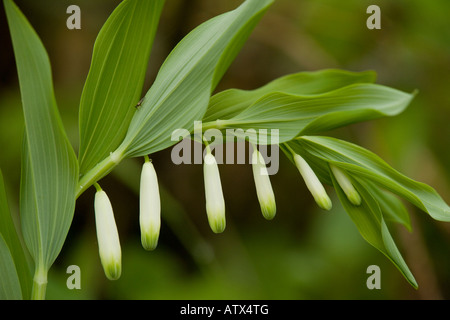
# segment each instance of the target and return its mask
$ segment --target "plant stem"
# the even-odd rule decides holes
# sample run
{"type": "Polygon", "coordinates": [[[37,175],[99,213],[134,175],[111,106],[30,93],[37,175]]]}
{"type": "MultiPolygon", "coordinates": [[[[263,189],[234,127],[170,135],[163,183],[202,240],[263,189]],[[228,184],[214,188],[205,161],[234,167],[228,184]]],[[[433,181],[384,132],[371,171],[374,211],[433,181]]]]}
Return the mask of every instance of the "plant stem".
{"type": "Polygon", "coordinates": [[[118,149],[116,151],[111,153],[109,156],[99,163],[93,168],[84,175],[83,175],[79,181],[77,189],[76,198],[77,198],[92,185],[112,171],[112,169],[118,165],[122,160],[124,158],[124,154],[122,150],[118,149]]]}
{"type": "Polygon", "coordinates": [[[203,142],[204,141],[206,148],[207,152],[210,154],[211,154],[211,150],[209,145],[208,142],[204,136],[202,138],[203,142]]]}
{"type": "Polygon", "coordinates": [[[218,129],[220,130],[224,128],[229,121],[227,120],[222,120],[218,119],[213,121],[202,123],[202,128],[201,126],[202,132],[203,132],[210,129],[218,129]]]}
{"type": "Polygon", "coordinates": [[[31,295],[31,299],[34,300],[44,300],[45,298],[47,282],[47,272],[46,268],[38,267],[35,272],[34,278],[33,279],[33,283],[31,295]]]}
{"type": "Polygon", "coordinates": [[[296,153],[287,143],[286,143],[283,143],[283,144],[291,153],[293,157],[296,153]]]}

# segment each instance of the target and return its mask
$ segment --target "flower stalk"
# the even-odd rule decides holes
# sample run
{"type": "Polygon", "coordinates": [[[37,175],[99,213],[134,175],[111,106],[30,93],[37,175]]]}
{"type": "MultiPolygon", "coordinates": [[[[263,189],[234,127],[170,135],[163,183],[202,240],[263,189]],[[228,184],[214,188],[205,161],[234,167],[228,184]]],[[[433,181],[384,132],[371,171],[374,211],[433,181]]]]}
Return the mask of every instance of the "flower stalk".
{"type": "Polygon", "coordinates": [[[91,186],[108,174],[122,161],[124,157],[124,150],[119,148],[115,151],[110,153],[111,154],[99,163],[93,168],[81,177],[78,183],[76,194],[76,199],[85,191],[91,186]]]}

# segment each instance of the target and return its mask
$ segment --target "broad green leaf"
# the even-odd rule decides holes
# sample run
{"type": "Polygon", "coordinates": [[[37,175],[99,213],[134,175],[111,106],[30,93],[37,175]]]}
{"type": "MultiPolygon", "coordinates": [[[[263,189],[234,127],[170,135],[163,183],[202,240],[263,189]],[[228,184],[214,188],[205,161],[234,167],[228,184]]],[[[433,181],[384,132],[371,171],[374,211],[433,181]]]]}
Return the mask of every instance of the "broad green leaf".
{"type": "Polygon", "coordinates": [[[396,196],[391,193],[384,190],[369,181],[364,182],[365,187],[379,204],[381,211],[386,222],[393,222],[398,223],[406,227],[408,231],[412,231],[412,227],[410,217],[408,212],[402,201],[396,196]]]}
{"type": "Polygon", "coordinates": [[[328,137],[310,136],[302,136],[291,146],[299,148],[303,150],[303,154],[308,153],[312,162],[315,162],[315,168],[331,163],[345,170],[351,175],[366,180],[371,181],[378,186],[387,190],[407,200],[422,210],[428,213],[433,219],[444,221],[450,221],[450,208],[433,188],[423,183],[415,181],[402,174],[395,170],[379,157],[366,149],[351,143],[337,139],[328,137]]]}
{"type": "Polygon", "coordinates": [[[20,300],[23,298],[22,295],[21,286],[12,255],[6,242],[2,235],[0,233],[0,300],[20,300]]]}
{"type": "Polygon", "coordinates": [[[5,7],[11,34],[18,72],[25,124],[25,133],[23,141],[22,168],[20,203],[22,231],[25,242],[36,264],[36,269],[47,271],[58,255],[65,240],[74,212],[76,183],[78,178],[77,159],[64,130],[57,108],[53,88],[50,64],[46,51],[38,36],[15,4],[10,0],[4,0],[5,7]]]}
{"type": "MultiPolygon", "coordinates": [[[[279,142],[282,143],[291,140],[297,136],[312,133],[316,133],[329,130],[356,122],[369,120],[385,116],[393,116],[403,111],[414,96],[388,87],[375,84],[365,84],[354,84],[328,92],[319,94],[301,95],[278,92],[273,92],[262,97],[233,118],[225,120],[221,120],[219,126],[226,128],[240,128],[244,130],[252,129],[256,131],[267,128],[269,136],[272,130],[279,130],[279,142]]],[[[260,141],[271,141],[265,137],[257,136],[252,143],[264,144],[260,141]]]]}
{"type": "Polygon", "coordinates": [[[131,157],[153,153],[168,147],[178,142],[171,139],[172,132],[176,129],[183,128],[189,131],[194,127],[194,121],[201,120],[207,108],[210,96],[215,87],[233,58],[238,52],[254,27],[274,0],[248,0],[236,9],[218,16],[202,24],[191,32],[175,47],[162,66],[153,85],[145,96],[143,103],[132,119],[126,138],[118,150],[126,156],[131,157]]]}
{"type": "Polygon", "coordinates": [[[126,0],[121,2],[108,19],[99,33],[95,42],[91,64],[86,82],[81,96],[79,120],[80,132],[80,148],[79,153],[80,173],[84,174],[92,168],[117,148],[124,138],[131,119],[136,110],[135,106],[140,99],[150,53],[162,9],[164,4],[164,0],[126,0]]]}
{"type": "Polygon", "coordinates": [[[263,97],[269,94],[277,92],[298,95],[312,95],[325,93],[351,84],[360,83],[371,83],[375,81],[376,75],[373,71],[359,72],[350,72],[342,70],[329,69],[311,72],[302,72],[281,77],[255,90],[247,90],[231,89],[220,92],[214,95],[211,99],[206,113],[203,119],[203,122],[228,119],[234,117],[263,97]]]}
{"type": "Polygon", "coordinates": [[[366,189],[363,183],[358,180],[353,180],[352,182],[361,196],[362,202],[360,206],[356,206],[350,203],[343,191],[332,174],[330,174],[333,184],[340,201],[363,237],[364,239],[390,259],[413,287],[417,288],[418,286],[416,281],[396,246],[394,241],[387,227],[378,203],[366,189]]]}
{"type": "Polygon", "coordinates": [[[8,249],[10,250],[12,259],[17,268],[17,272],[19,276],[21,287],[21,292],[23,292],[23,297],[29,297],[31,292],[31,284],[32,280],[29,265],[17,231],[17,229],[12,217],[8,204],[2,173],[0,169],[0,236],[2,236],[8,249]]]}

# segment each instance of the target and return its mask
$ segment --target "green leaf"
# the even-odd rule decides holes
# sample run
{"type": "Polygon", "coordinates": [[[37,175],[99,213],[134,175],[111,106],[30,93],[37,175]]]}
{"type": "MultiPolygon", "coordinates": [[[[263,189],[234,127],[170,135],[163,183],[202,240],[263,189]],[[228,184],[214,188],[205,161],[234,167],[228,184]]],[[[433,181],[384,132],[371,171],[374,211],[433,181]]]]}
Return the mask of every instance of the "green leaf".
{"type": "Polygon", "coordinates": [[[22,300],[22,294],[21,287],[18,275],[15,266],[13,258],[6,242],[0,233],[0,300],[22,300]]]}
{"type": "Polygon", "coordinates": [[[343,206],[360,232],[364,239],[390,259],[408,281],[414,288],[418,287],[417,283],[415,279],[397,248],[393,239],[388,229],[380,209],[378,202],[373,198],[371,194],[364,186],[364,184],[356,180],[351,181],[361,196],[362,202],[360,206],[356,206],[351,203],[330,171],[330,176],[337,194],[343,206]]]}
{"type": "Polygon", "coordinates": [[[86,82],[81,96],[79,121],[80,131],[80,148],[79,153],[80,171],[83,175],[117,148],[124,138],[132,117],[136,110],[135,106],[140,98],[147,68],[148,60],[163,6],[164,0],[126,0],[121,2],[108,19],[99,33],[95,42],[91,64],[86,82]]]}
{"type": "MultiPolygon", "coordinates": [[[[422,210],[428,213],[432,218],[442,221],[450,221],[450,208],[433,188],[423,183],[415,181],[402,174],[395,170],[379,157],[366,149],[351,143],[337,139],[328,137],[310,136],[303,136],[298,139],[297,142],[289,145],[295,148],[303,150],[302,154],[307,153],[312,162],[314,162],[315,168],[331,163],[345,170],[351,175],[366,180],[371,181],[378,186],[387,190],[407,200],[422,210]]],[[[318,171],[323,173],[323,169],[318,169],[318,171]]]]}
{"type": "Polygon", "coordinates": [[[15,4],[10,0],[4,0],[5,7],[11,34],[18,72],[25,124],[25,133],[23,143],[20,206],[23,237],[38,270],[42,273],[47,271],[57,257],[65,240],[74,213],[76,184],[78,177],[77,159],[64,130],[57,108],[53,88],[50,64],[46,51],[38,36],[15,4]]]}
{"type": "Polygon", "coordinates": [[[406,227],[408,231],[412,232],[412,227],[410,217],[408,212],[402,201],[398,197],[394,195],[390,192],[385,191],[369,181],[364,181],[365,186],[366,188],[379,204],[384,218],[386,222],[393,222],[398,223],[406,227]]]}
{"type": "Polygon", "coordinates": [[[31,275],[28,261],[27,261],[25,252],[19,237],[16,226],[12,217],[8,204],[6,192],[2,173],[0,169],[0,236],[2,236],[6,246],[7,246],[10,251],[11,257],[14,263],[17,267],[17,272],[19,276],[21,288],[21,292],[23,292],[23,297],[29,297],[31,292],[31,275]]]}
{"type": "Polygon", "coordinates": [[[178,142],[171,139],[172,132],[176,129],[183,128],[190,131],[194,126],[194,121],[201,120],[207,108],[211,94],[224,72],[238,52],[254,27],[274,0],[248,0],[236,9],[218,16],[202,24],[191,32],[175,47],[162,66],[154,83],[146,95],[142,105],[132,119],[128,133],[123,143],[119,148],[121,155],[132,157],[153,153],[166,148],[178,142]]]}
{"type": "Polygon", "coordinates": [[[360,83],[371,83],[375,81],[376,76],[375,72],[370,71],[362,72],[350,72],[342,70],[329,69],[311,72],[302,72],[281,77],[255,90],[247,90],[231,89],[220,92],[214,95],[211,99],[206,113],[203,119],[203,122],[228,119],[233,118],[260,99],[269,94],[276,92],[297,95],[312,95],[325,93],[351,84],[360,83]]]}
{"type": "MultiPolygon", "coordinates": [[[[385,116],[393,116],[403,111],[414,96],[382,85],[362,83],[350,85],[324,93],[307,95],[302,95],[279,92],[272,92],[262,97],[231,119],[220,121],[219,126],[223,128],[240,128],[244,130],[252,129],[256,130],[267,129],[270,136],[270,130],[279,130],[279,142],[283,143],[301,135],[320,132],[357,122],[370,120],[385,116]]],[[[271,141],[265,137],[258,136],[259,140],[251,141],[260,145],[262,141],[271,141]]]]}

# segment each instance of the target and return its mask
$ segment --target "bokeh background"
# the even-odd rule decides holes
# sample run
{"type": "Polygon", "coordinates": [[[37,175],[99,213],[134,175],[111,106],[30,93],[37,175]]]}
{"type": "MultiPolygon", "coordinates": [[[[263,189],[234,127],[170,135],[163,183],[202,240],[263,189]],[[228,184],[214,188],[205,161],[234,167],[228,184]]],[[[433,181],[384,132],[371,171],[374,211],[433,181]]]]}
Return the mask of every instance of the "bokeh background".
{"type": "MultiPolygon", "coordinates": [[[[409,206],[413,227],[412,234],[402,227],[390,227],[398,246],[419,284],[418,291],[412,288],[388,259],[364,241],[330,189],[334,205],[332,212],[324,212],[317,208],[295,167],[282,154],[279,172],[272,179],[277,202],[277,217],[271,221],[264,220],[260,212],[249,165],[220,165],[227,210],[227,228],[223,234],[214,235],[207,224],[201,165],[173,165],[169,149],[151,156],[160,180],[163,222],[159,244],[155,251],[147,252],[140,245],[137,190],[142,159],[127,160],[101,182],[113,204],[122,244],[123,272],[119,281],[109,282],[104,275],[98,255],[93,208],[94,190],[89,190],[78,199],[73,223],[62,251],[49,274],[47,299],[450,299],[450,224],[435,221],[416,208],[409,206]],[[78,265],[81,270],[81,290],[69,290],[66,286],[68,265],[78,265]],[[368,290],[366,268],[377,264],[381,270],[381,290],[368,290]]],[[[229,88],[253,89],[285,74],[329,68],[340,68],[353,71],[376,70],[379,83],[409,92],[418,89],[418,94],[408,109],[399,116],[353,125],[326,133],[361,145],[375,152],[400,172],[432,186],[450,203],[450,89],[450,1],[401,0],[393,1],[370,0],[277,0],[258,26],[218,87],[217,91],[229,88]],[[381,30],[370,30],[366,28],[367,8],[371,3],[381,7],[381,30]]],[[[84,81],[88,72],[93,44],[102,25],[119,1],[105,0],[41,0],[17,0],[16,2],[39,34],[48,52],[52,64],[56,98],[66,128],[76,151],[78,144],[78,105],[84,81]],[[81,7],[81,30],[68,30],[66,9],[71,3],[81,7]]],[[[0,166],[6,179],[10,205],[14,213],[18,214],[21,139],[24,128],[15,62],[3,8],[0,13],[1,51],[0,58],[0,166]]],[[[182,37],[200,23],[239,4],[241,0],[167,0],[151,55],[144,92],[148,90],[164,58],[182,37]]]]}

